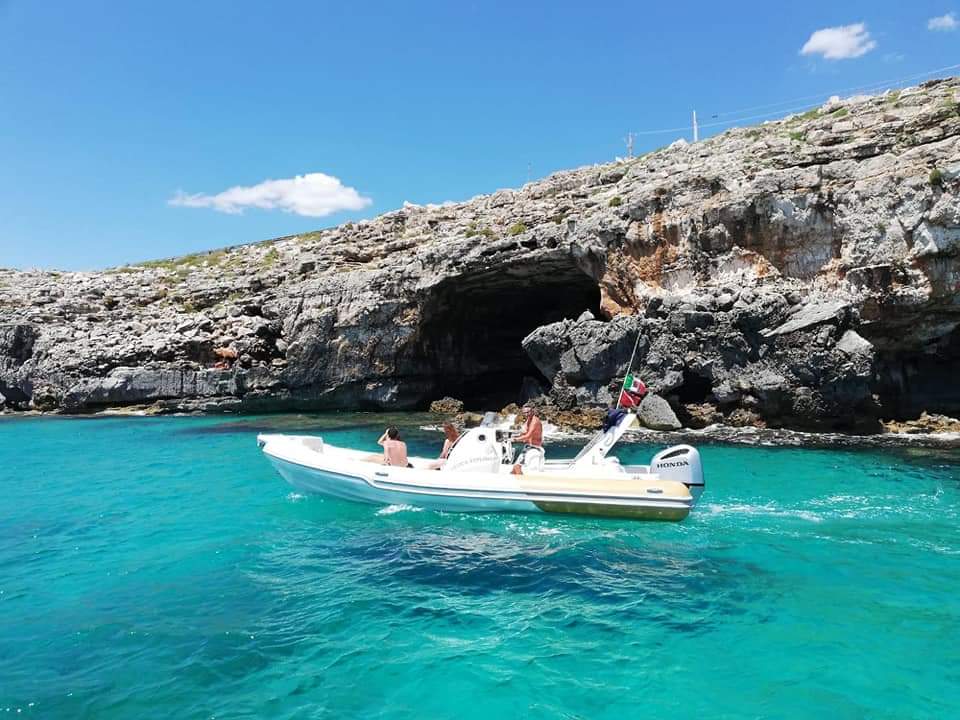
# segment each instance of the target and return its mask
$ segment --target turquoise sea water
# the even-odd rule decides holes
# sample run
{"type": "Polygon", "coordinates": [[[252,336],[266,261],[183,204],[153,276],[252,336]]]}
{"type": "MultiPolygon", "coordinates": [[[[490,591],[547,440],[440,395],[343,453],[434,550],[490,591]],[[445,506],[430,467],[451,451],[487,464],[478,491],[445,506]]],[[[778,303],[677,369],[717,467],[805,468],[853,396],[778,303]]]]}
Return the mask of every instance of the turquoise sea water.
{"type": "MultiPolygon", "coordinates": [[[[260,458],[254,433],[271,427],[316,429],[332,442],[373,449],[384,417],[358,415],[249,418],[0,419],[0,717],[75,718],[947,718],[960,716],[960,472],[957,455],[942,450],[842,451],[704,446],[707,492],[689,519],[676,525],[542,515],[460,515],[367,506],[298,496],[260,458]]],[[[414,452],[437,452],[440,436],[415,430],[419,417],[405,420],[414,452]]],[[[644,463],[655,448],[626,445],[620,458],[644,463]]],[[[550,447],[554,457],[577,449],[571,445],[550,447]]]]}

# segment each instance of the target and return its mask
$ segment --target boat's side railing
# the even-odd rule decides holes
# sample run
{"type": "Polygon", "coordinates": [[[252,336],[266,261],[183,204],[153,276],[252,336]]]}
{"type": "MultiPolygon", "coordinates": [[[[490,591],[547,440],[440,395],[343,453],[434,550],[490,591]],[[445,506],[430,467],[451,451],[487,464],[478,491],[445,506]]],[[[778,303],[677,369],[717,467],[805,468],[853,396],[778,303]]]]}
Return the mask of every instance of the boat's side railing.
{"type": "Polygon", "coordinates": [[[632,424],[635,418],[634,414],[627,412],[618,420],[617,424],[605,430],[599,431],[576,456],[571,464],[579,465],[599,464],[614,445],[632,424]]]}
{"type": "Polygon", "coordinates": [[[603,438],[607,431],[600,430],[595,434],[574,458],[573,462],[577,462],[590,453],[603,438]]]}

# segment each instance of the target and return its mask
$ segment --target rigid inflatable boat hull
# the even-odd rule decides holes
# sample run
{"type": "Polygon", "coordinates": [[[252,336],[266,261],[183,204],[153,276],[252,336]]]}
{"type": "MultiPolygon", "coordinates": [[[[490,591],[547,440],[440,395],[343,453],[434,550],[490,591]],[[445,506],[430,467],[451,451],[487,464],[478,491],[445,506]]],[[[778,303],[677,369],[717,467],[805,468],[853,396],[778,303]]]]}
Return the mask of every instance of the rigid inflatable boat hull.
{"type": "MultiPolygon", "coordinates": [[[[298,491],[362,503],[388,505],[404,504],[429,509],[454,512],[535,512],[652,520],[683,520],[689,513],[694,500],[685,487],[676,483],[660,482],[660,486],[673,486],[671,495],[644,497],[637,492],[617,491],[608,480],[596,479],[596,483],[607,488],[603,495],[587,496],[582,491],[585,484],[581,478],[579,493],[571,479],[543,476],[512,476],[496,477],[465,486],[461,477],[458,487],[445,487],[442,482],[427,483],[418,479],[424,471],[373,465],[369,476],[301,463],[277,456],[265,447],[265,453],[279,474],[298,491]]],[[[444,475],[433,470],[429,476],[440,482],[444,475]]],[[[647,492],[661,491],[658,486],[647,492]]]]}
{"type": "Polygon", "coordinates": [[[307,467],[268,455],[270,461],[284,479],[297,490],[350,501],[382,505],[408,505],[435,510],[458,512],[493,512],[500,511],[523,512],[537,512],[538,508],[528,500],[513,500],[502,498],[442,495],[424,492],[414,492],[374,486],[364,477],[307,467]]]}

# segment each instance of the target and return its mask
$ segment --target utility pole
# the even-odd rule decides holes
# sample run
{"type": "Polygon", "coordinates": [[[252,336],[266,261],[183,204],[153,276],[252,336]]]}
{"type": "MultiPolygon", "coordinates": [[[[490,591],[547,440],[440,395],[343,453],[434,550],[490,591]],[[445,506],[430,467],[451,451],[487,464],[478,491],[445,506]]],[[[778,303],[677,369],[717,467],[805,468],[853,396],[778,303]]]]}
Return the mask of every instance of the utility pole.
{"type": "Polygon", "coordinates": [[[627,151],[627,155],[628,159],[632,159],[633,155],[634,143],[635,134],[633,132],[629,132],[625,140],[626,144],[627,151]]]}
{"type": "Polygon", "coordinates": [[[697,119],[696,111],[694,110],[692,114],[693,138],[694,143],[698,142],[699,138],[698,126],[697,119]]]}

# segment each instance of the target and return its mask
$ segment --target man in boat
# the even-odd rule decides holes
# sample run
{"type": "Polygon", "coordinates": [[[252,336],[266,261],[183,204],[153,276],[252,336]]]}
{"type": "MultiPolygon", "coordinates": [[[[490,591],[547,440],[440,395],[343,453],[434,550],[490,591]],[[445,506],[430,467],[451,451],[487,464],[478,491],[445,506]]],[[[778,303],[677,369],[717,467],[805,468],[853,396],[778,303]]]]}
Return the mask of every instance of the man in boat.
{"type": "Polygon", "coordinates": [[[514,472],[518,471],[521,466],[526,472],[542,472],[544,464],[545,456],[543,445],[543,431],[542,424],[533,406],[527,404],[521,409],[526,419],[523,432],[513,439],[517,442],[521,442],[525,444],[520,461],[514,468],[514,472]]]}
{"type": "Polygon", "coordinates": [[[447,421],[442,425],[445,438],[441,453],[438,459],[430,464],[430,469],[439,469],[444,465],[453,446],[460,437],[460,433],[451,422],[447,421]]]}
{"type": "Polygon", "coordinates": [[[406,444],[400,438],[400,434],[398,428],[389,426],[377,442],[383,447],[384,456],[383,459],[383,464],[400,467],[412,467],[408,461],[406,444]]]}

